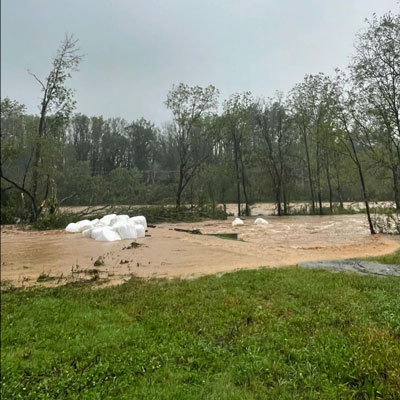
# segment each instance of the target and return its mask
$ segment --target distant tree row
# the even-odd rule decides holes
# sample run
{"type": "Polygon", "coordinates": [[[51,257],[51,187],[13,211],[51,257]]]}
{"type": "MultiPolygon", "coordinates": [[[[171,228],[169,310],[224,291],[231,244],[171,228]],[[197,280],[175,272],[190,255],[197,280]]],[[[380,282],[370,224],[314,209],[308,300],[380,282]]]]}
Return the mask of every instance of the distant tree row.
{"type": "Polygon", "coordinates": [[[249,215],[253,201],[275,201],[277,215],[288,214],[293,201],[309,201],[311,213],[333,212],[335,205],[342,208],[344,201],[364,201],[368,211],[370,200],[392,200],[400,211],[400,14],[387,13],[382,17],[373,16],[364,31],[358,35],[354,54],[347,72],[337,70],[335,76],[308,75],[286,95],[279,93],[271,98],[255,98],[248,92],[233,94],[222,103],[222,111],[218,113],[219,92],[215,87],[191,87],[182,83],[173,87],[164,102],[172,114],[172,122],[160,128],[143,119],[129,123],[121,118],[106,119],[72,113],[74,101],[64,82],[77,67],[81,59],[74,38],[67,36],[60,48],[48,77],[43,81],[33,74],[41,87],[43,96],[39,116],[26,115],[24,106],[7,98],[2,99],[1,128],[2,133],[1,176],[2,202],[33,220],[37,219],[45,207],[52,212],[62,204],[89,205],[109,203],[130,204],[156,203],[195,204],[236,202],[239,215],[249,215]],[[327,210],[324,201],[330,203],[327,210]]]}

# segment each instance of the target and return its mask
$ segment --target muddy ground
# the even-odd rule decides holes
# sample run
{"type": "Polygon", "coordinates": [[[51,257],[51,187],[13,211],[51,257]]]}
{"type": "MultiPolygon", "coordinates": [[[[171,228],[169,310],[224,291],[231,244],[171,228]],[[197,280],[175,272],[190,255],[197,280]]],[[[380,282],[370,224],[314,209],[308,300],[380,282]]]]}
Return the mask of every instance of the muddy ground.
{"type": "Polygon", "coordinates": [[[378,235],[371,236],[368,231],[365,215],[315,216],[265,217],[270,224],[258,227],[253,224],[255,217],[245,219],[245,226],[232,228],[232,218],[225,221],[209,221],[194,223],[161,224],[147,230],[148,237],[134,241],[142,246],[129,248],[132,240],[113,242],[98,242],[92,239],[84,238],[79,234],[70,234],[61,230],[45,231],[24,231],[11,226],[2,226],[1,263],[2,283],[17,286],[30,286],[38,284],[51,286],[84,280],[92,280],[102,284],[119,284],[133,275],[141,277],[176,277],[188,279],[207,274],[221,273],[238,269],[256,268],[262,266],[280,266],[295,265],[299,262],[360,257],[380,255],[392,252],[400,247],[400,239],[394,236],[378,235]],[[217,237],[175,231],[174,229],[200,229],[202,233],[238,233],[238,240],[228,240],[217,237]]]}

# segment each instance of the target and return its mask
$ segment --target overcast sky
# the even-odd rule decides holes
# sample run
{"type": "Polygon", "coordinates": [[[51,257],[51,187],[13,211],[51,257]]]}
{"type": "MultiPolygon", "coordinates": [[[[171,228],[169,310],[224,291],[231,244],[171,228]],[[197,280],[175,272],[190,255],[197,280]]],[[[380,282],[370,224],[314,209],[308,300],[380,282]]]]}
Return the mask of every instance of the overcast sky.
{"type": "Polygon", "coordinates": [[[167,93],[174,83],[184,82],[190,85],[215,85],[220,91],[222,100],[232,93],[249,90],[256,96],[272,96],[276,90],[288,91],[308,73],[332,73],[335,67],[345,68],[352,52],[356,32],[365,26],[364,19],[370,17],[374,12],[380,15],[390,10],[398,12],[398,0],[112,0],[1,0],[1,95],[26,104],[29,113],[37,113],[40,96],[40,87],[27,72],[28,68],[41,77],[46,77],[59,44],[67,31],[79,39],[80,47],[85,56],[78,71],[67,84],[76,90],[77,111],[89,115],[120,116],[130,121],[143,117],[159,124],[170,119],[170,114],[163,103],[167,93]]]}

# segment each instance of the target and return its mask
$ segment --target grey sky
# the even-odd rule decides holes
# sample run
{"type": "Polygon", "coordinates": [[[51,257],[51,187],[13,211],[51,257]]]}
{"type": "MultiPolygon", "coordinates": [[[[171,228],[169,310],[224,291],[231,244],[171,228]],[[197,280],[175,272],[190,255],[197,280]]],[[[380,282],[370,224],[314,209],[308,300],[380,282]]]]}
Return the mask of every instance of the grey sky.
{"type": "Polygon", "coordinates": [[[77,110],[88,115],[120,116],[130,121],[142,117],[159,124],[170,119],[170,114],[164,104],[167,92],[174,83],[184,82],[193,85],[214,85],[221,91],[221,100],[235,92],[249,90],[256,96],[272,96],[276,90],[287,91],[307,73],[332,72],[335,67],[345,67],[351,54],[356,32],[364,26],[364,19],[374,12],[380,15],[389,10],[397,11],[399,7],[397,0],[180,0],[3,0],[1,22],[1,94],[26,104],[28,112],[36,113],[40,95],[40,87],[27,73],[27,68],[44,78],[48,72],[52,58],[65,32],[74,33],[86,58],[68,84],[76,90],[77,110]]]}

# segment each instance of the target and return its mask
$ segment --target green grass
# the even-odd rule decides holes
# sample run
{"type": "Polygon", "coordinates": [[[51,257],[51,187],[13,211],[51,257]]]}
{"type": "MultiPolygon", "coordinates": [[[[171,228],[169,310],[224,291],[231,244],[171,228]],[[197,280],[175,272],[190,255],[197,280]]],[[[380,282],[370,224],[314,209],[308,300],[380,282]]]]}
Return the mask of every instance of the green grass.
{"type": "Polygon", "coordinates": [[[288,399],[400,399],[400,279],[393,277],[378,277],[341,274],[295,268],[244,271],[187,281],[147,280],[134,279],[121,286],[95,290],[90,286],[10,291],[2,294],[2,327],[1,377],[2,399],[288,399]]]}
{"type": "Polygon", "coordinates": [[[399,249],[393,253],[387,255],[371,257],[366,257],[365,260],[370,261],[375,261],[379,262],[383,264],[399,264],[400,266],[400,249],[399,249]]]}

